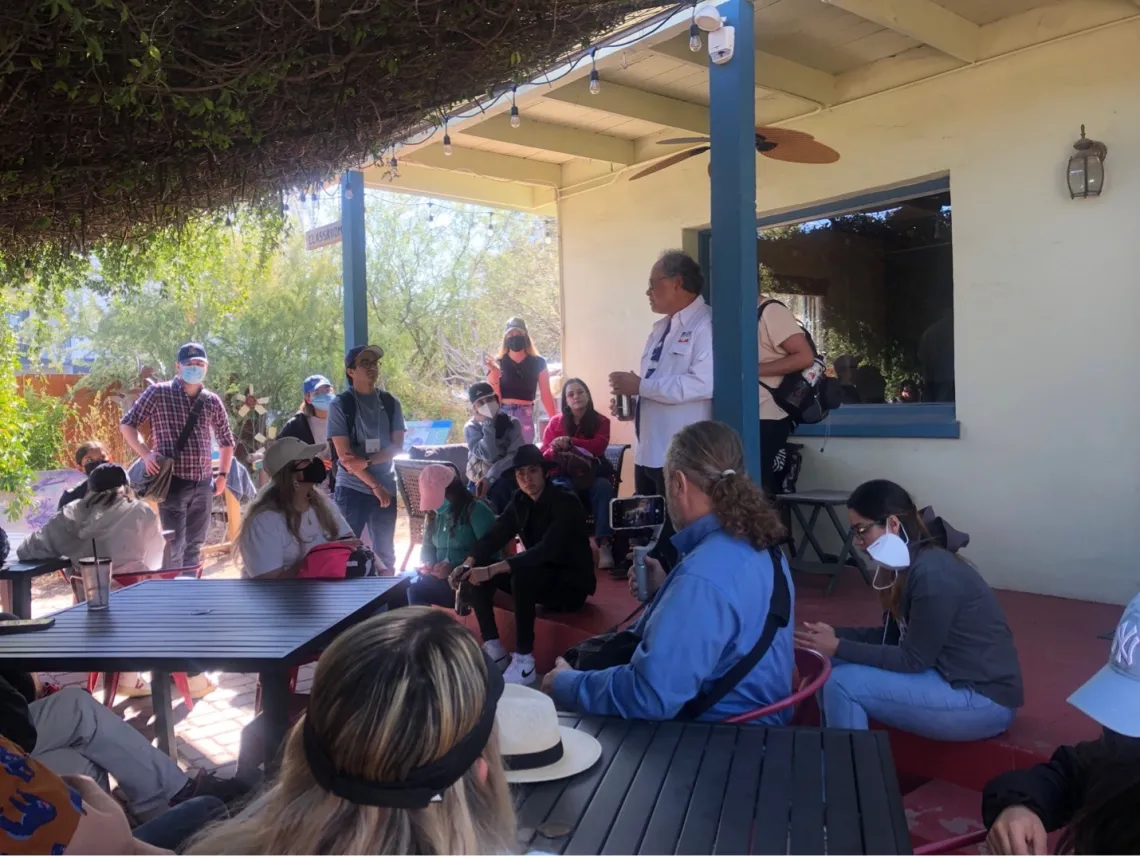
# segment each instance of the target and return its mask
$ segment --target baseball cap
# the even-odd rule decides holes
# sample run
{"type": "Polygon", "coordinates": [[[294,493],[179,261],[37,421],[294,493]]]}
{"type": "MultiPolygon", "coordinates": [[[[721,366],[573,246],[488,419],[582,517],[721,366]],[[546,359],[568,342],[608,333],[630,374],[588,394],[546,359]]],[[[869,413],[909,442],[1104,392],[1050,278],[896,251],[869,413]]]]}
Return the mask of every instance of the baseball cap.
{"type": "Polygon", "coordinates": [[[520,317],[512,317],[507,322],[504,330],[504,334],[513,329],[521,330],[524,334],[529,334],[525,321],[520,317]]]}
{"type": "Polygon", "coordinates": [[[1133,738],[1140,738],[1140,594],[1126,606],[1115,633],[1108,664],[1069,697],[1068,702],[1109,730],[1133,738]]]}
{"type": "Polygon", "coordinates": [[[332,383],[325,377],[317,373],[306,378],[303,383],[302,388],[303,394],[311,394],[323,386],[332,386],[332,383]]]}
{"type": "Polygon", "coordinates": [[[476,382],[469,387],[469,399],[472,405],[485,398],[496,395],[493,387],[488,382],[476,382]]]}
{"type": "Polygon", "coordinates": [[[191,342],[180,347],[177,354],[177,363],[184,364],[194,358],[199,358],[208,360],[206,351],[202,345],[195,342],[191,342]]]}
{"type": "Polygon", "coordinates": [[[418,478],[420,497],[420,508],[422,512],[438,510],[444,504],[446,488],[454,481],[458,479],[456,473],[451,467],[434,463],[424,467],[418,478]]]}
{"type": "Polygon", "coordinates": [[[306,444],[298,438],[290,436],[278,439],[271,444],[266,450],[263,461],[263,469],[268,476],[272,477],[290,463],[306,459],[318,458],[327,451],[327,444],[306,444]]]}
{"type": "Polygon", "coordinates": [[[367,345],[354,347],[346,352],[345,361],[345,369],[353,367],[358,357],[363,354],[367,353],[372,354],[376,361],[383,358],[384,352],[382,348],[376,345],[367,345]]]}

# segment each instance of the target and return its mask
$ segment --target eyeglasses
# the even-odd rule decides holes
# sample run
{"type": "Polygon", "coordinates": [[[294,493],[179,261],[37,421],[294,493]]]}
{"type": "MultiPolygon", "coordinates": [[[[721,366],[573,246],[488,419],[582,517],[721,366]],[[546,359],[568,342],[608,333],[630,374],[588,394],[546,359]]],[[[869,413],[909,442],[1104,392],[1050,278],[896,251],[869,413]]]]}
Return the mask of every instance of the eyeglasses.
{"type": "Polygon", "coordinates": [[[852,531],[857,539],[863,540],[868,532],[873,528],[878,527],[883,527],[885,523],[879,522],[871,522],[865,524],[852,526],[852,531]]]}
{"type": "Polygon", "coordinates": [[[356,367],[364,369],[378,368],[380,361],[371,359],[361,358],[356,361],[356,367]]]}

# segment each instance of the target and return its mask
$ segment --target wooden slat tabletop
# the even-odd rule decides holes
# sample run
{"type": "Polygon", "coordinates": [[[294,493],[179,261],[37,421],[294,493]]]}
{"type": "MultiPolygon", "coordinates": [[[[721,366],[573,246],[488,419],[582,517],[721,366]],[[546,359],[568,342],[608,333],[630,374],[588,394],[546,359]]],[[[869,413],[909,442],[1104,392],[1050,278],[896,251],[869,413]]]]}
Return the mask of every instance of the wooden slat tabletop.
{"type": "Polygon", "coordinates": [[[575,855],[908,854],[912,852],[903,804],[885,733],[664,722],[652,723],[563,715],[561,722],[596,736],[603,747],[602,759],[589,770],[568,780],[517,787],[521,849],[575,855]]]}
{"type": "Polygon", "coordinates": [[[0,568],[0,579],[12,579],[24,577],[34,578],[44,574],[55,572],[69,567],[72,563],[67,559],[62,558],[42,559],[36,559],[25,561],[17,561],[13,555],[12,559],[0,568]]]}
{"type": "Polygon", "coordinates": [[[295,664],[330,642],[339,632],[402,595],[407,578],[368,578],[340,581],[288,580],[205,580],[183,579],[146,581],[112,593],[108,610],[91,611],[82,603],[55,614],[55,626],[43,631],[0,636],[0,670],[81,671],[185,671],[218,670],[249,672],[295,664]]]}

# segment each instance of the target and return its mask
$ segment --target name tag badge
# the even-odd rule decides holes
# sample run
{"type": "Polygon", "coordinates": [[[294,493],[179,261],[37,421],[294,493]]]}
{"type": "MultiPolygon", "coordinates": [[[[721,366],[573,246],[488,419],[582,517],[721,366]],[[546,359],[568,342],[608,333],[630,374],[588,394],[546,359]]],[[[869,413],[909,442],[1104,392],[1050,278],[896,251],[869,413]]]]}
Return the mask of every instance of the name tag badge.
{"type": "Polygon", "coordinates": [[[683,331],[678,339],[678,344],[686,344],[690,342],[691,338],[691,331],[683,331]]]}
{"type": "Polygon", "coordinates": [[[379,438],[367,438],[365,441],[365,452],[368,454],[372,454],[380,452],[381,448],[381,444],[379,438]]]}

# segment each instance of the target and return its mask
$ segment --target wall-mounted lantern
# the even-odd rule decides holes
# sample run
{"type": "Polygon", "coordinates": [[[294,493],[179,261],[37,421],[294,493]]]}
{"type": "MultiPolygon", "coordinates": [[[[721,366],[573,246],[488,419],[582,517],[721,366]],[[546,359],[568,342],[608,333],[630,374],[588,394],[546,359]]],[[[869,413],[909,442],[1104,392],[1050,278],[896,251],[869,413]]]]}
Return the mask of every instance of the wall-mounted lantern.
{"type": "Polygon", "coordinates": [[[1085,126],[1081,125],[1081,138],[1073,144],[1074,152],[1069,158],[1067,172],[1067,181],[1070,194],[1073,199],[1079,198],[1096,197],[1102,193],[1104,181],[1104,161],[1107,155],[1107,147],[1101,142],[1087,138],[1085,134],[1085,126]]]}

